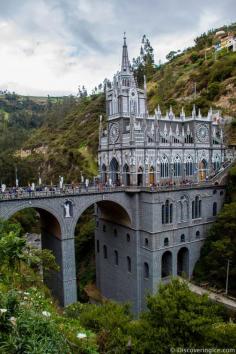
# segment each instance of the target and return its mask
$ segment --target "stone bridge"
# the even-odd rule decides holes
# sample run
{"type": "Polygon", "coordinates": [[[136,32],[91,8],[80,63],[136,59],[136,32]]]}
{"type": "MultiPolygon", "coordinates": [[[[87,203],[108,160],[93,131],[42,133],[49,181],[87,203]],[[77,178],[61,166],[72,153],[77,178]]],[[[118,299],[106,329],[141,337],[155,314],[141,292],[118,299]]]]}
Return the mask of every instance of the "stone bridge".
{"type": "Polygon", "coordinates": [[[78,194],[70,193],[66,194],[56,193],[54,194],[41,192],[29,193],[19,196],[5,198],[0,200],[0,218],[4,219],[8,219],[16,213],[27,208],[33,208],[40,214],[42,237],[42,247],[52,250],[60,267],[60,271],[51,274],[45,281],[48,286],[52,291],[53,295],[59,299],[60,303],[64,306],[77,301],[77,292],[75,258],[75,249],[74,240],[75,228],[78,221],[83,212],[92,205],[97,205],[102,213],[106,214],[106,217],[111,219],[115,213],[118,223],[129,223],[135,228],[138,223],[134,202],[135,197],[133,193],[126,193],[122,187],[101,192],[94,190],[78,194]]]}
{"type": "MultiPolygon", "coordinates": [[[[74,239],[77,222],[85,210],[94,205],[96,218],[95,239],[96,271],[96,278],[97,286],[105,297],[121,302],[126,301],[132,303],[134,312],[138,313],[145,308],[145,297],[147,293],[155,293],[159,283],[169,277],[184,273],[190,278],[204,242],[208,229],[214,221],[224,202],[225,194],[225,186],[216,180],[198,184],[158,187],[136,187],[138,186],[109,188],[102,190],[95,188],[80,191],[75,190],[70,187],[64,191],[57,189],[53,191],[30,192],[24,191],[13,193],[7,192],[0,196],[0,218],[8,219],[19,211],[28,208],[33,208],[40,214],[41,222],[42,247],[52,250],[61,271],[52,273],[43,279],[54,295],[59,300],[60,304],[64,306],[77,301],[77,286],[75,256],[75,244],[74,239]]],[[[221,172],[220,179],[224,176],[221,172]]]]}

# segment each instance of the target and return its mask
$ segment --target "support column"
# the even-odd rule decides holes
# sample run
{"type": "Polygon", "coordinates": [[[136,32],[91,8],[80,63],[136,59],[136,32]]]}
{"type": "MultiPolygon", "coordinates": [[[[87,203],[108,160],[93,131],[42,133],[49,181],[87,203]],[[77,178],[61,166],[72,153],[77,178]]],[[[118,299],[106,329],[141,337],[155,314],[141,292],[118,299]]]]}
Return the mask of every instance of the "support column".
{"type": "Polygon", "coordinates": [[[53,296],[57,298],[61,306],[66,306],[77,301],[77,292],[76,275],[75,256],[74,241],[74,237],[67,239],[62,240],[50,234],[46,234],[45,231],[42,235],[42,248],[51,250],[56,259],[56,261],[60,268],[59,272],[53,271],[47,272],[47,274],[44,274],[44,281],[45,283],[51,291],[53,296]]]}
{"type": "Polygon", "coordinates": [[[73,237],[66,239],[62,240],[62,255],[63,277],[63,306],[66,306],[73,303],[77,301],[77,290],[76,273],[75,254],[74,235],[73,237]]]}

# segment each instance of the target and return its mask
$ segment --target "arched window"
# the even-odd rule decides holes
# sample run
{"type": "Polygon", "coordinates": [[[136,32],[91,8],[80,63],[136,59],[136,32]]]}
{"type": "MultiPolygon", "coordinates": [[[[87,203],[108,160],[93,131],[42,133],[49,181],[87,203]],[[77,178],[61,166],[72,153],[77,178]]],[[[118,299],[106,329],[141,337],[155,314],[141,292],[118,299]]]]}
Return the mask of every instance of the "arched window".
{"type": "Polygon", "coordinates": [[[220,169],[220,164],[221,166],[220,159],[220,158],[218,154],[217,154],[214,159],[213,164],[214,170],[216,171],[220,169]]]}
{"type": "Polygon", "coordinates": [[[174,167],[173,165],[174,170],[173,171],[174,177],[180,177],[181,175],[181,160],[179,156],[177,155],[174,160],[174,167]]]}
{"type": "Polygon", "coordinates": [[[201,201],[199,197],[200,196],[196,196],[194,201],[192,201],[192,219],[200,218],[201,216],[201,201]]]}
{"type": "Polygon", "coordinates": [[[127,257],[127,268],[128,272],[131,272],[131,259],[128,255],[127,257]]]}
{"type": "Polygon", "coordinates": [[[181,236],[181,242],[185,242],[185,235],[183,233],[181,236]]]}
{"type": "Polygon", "coordinates": [[[128,233],[127,232],[126,237],[127,242],[130,242],[130,234],[128,233]]]}
{"type": "Polygon", "coordinates": [[[173,204],[168,201],[170,200],[166,200],[165,204],[163,205],[162,206],[162,224],[167,224],[172,223],[173,217],[173,204]]]}
{"type": "Polygon", "coordinates": [[[191,156],[189,155],[187,158],[186,163],[186,167],[185,165],[186,169],[186,176],[192,176],[193,174],[193,160],[191,156]]]}
{"type": "Polygon", "coordinates": [[[97,241],[97,252],[98,254],[100,249],[99,240],[97,240],[97,241]]]}
{"type": "Polygon", "coordinates": [[[123,168],[123,181],[125,185],[129,186],[130,184],[130,169],[128,165],[126,163],[123,168]]]}
{"type": "Polygon", "coordinates": [[[107,247],[105,244],[103,247],[103,253],[104,259],[107,259],[108,258],[107,253],[107,247]]]}
{"type": "Polygon", "coordinates": [[[154,168],[152,165],[149,170],[149,184],[152,185],[155,183],[155,179],[154,168]]]}
{"type": "Polygon", "coordinates": [[[145,246],[148,247],[149,242],[147,237],[146,239],[145,237],[145,246]]]}
{"type": "Polygon", "coordinates": [[[101,176],[102,182],[105,183],[107,182],[107,169],[105,164],[102,165],[101,176]]]}
{"type": "Polygon", "coordinates": [[[103,232],[106,232],[106,225],[104,223],[103,228],[103,232]]]}
{"type": "Polygon", "coordinates": [[[165,247],[169,246],[169,240],[167,236],[164,240],[164,245],[165,247]]]}
{"type": "Polygon", "coordinates": [[[144,262],[144,278],[147,278],[148,280],[149,276],[149,266],[147,262],[144,262]]]}
{"type": "Polygon", "coordinates": [[[143,184],[143,170],[141,166],[138,168],[137,182],[138,186],[142,186],[143,184]]]}
{"type": "Polygon", "coordinates": [[[189,132],[188,132],[185,138],[185,143],[190,144],[194,143],[193,142],[193,137],[191,133],[189,132]]]}
{"type": "Polygon", "coordinates": [[[215,201],[213,204],[213,216],[216,216],[217,214],[217,204],[215,201]]]}
{"type": "Polygon", "coordinates": [[[115,227],[114,231],[114,235],[116,238],[117,234],[117,229],[115,227]]]}
{"type": "Polygon", "coordinates": [[[115,159],[117,158],[113,158],[110,163],[109,169],[110,174],[110,178],[113,184],[114,183],[118,183],[119,181],[119,165],[117,160],[115,159]]]}
{"type": "Polygon", "coordinates": [[[114,254],[115,265],[118,265],[119,261],[118,256],[118,251],[116,250],[115,249],[114,254]]]}
{"type": "Polygon", "coordinates": [[[168,178],[169,176],[169,163],[168,158],[164,155],[161,160],[161,178],[168,178]]]}
{"type": "Polygon", "coordinates": [[[198,231],[200,230],[196,231],[196,239],[200,238],[200,231],[198,231]]]}

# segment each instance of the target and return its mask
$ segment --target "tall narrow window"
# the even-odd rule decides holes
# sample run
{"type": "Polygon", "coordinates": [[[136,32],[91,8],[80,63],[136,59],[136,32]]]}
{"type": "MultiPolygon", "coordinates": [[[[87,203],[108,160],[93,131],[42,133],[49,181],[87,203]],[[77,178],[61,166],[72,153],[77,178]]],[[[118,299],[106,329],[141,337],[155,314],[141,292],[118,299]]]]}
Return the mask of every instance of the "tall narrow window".
{"type": "Polygon", "coordinates": [[[192,156],[188,156],[185,166],[186,170],[186,176],[192,176],[193,174],[193,159],[190,157],[192,156]]]}
{"type": "Polygon", "coordinates": [[[181,175],[181,160],[179,156],[176,156],[174,160],[174,172],[173,170],[174,174],[174,177],[180,177],[181,175]]]}
{"type": "Polygon", "coordinates": [[[131,259],[128,255],[127,257],[127,268],[128,272],[131,272],[131,259]]]}
{"type": "Polygon", "coordinates": [[[99,253],[100,249],[99,240],[97,240],[97,253],[99,253]]]}
{"type": "Polygon", "coordinates": [[[216,216],[217,214],[217,204],[215,201],[213,204],[213,216],[216,216]]]}
{"type": "Polygon", "coordinates": [[[144,278],[148,279],[149,277],[149,266],[147,262],[145,262],[144,265],[144,278]]]}
{"type": "Polygon", "coordinates": [[[107,247],[105,244],[103,247],[103,253],[104,259],[107,259],[107,247]]]}
{"type": "Polygon", "coordinates": [[[162,205],[162,224],[165,224],[165,205],[162,205]]]}
{"type": "Polygon", "coordinates": [[[161,178],[168,178],[169,176],[169,162],[166,156],[163,156],[161,160],[161,178]]]}
{"type": "Polygon", "coordinates": [[[173,204],[168,201],[170,200],[166,200],[165,204],[163,205],[162,206],[162,224],[167,224],[172,223],[173,219],[173,204]]]}
{"type": "Polygon", "coordinates": [[[185,235],[183,233],[181,236],[181,242],[185,242],[185,235]]]}
{"type": "Polygon", "coordinates": [[[199,197],[200,196],[196,196],[194,201],[192,201],[192,219],[200,218],[201,217],[202,209],[202,202],[199,197]]]}
{"type": "Polygon", "coordinates": [[[164,240],[164,245],[165,247],[169,246],[169,239],[166,237],[164,240]]]}
{"type": "Polygon", "coordinates": [[[115,265],[118,265],[119,264],[118,251],[116,250],[114,251],[115,265]]]}

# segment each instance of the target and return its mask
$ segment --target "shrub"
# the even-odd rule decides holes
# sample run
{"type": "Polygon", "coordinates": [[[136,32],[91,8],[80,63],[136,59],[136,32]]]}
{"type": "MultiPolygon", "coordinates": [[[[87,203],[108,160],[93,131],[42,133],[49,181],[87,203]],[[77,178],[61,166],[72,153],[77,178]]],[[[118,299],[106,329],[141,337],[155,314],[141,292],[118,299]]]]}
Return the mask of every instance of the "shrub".
{"type": "Polygon", "coordinates": [[[210,101],[214,100],[216,98],[220,91],[220,84],[216,82],[212,83],[208,86],[208,88],[206,96],[210,101]]]}

